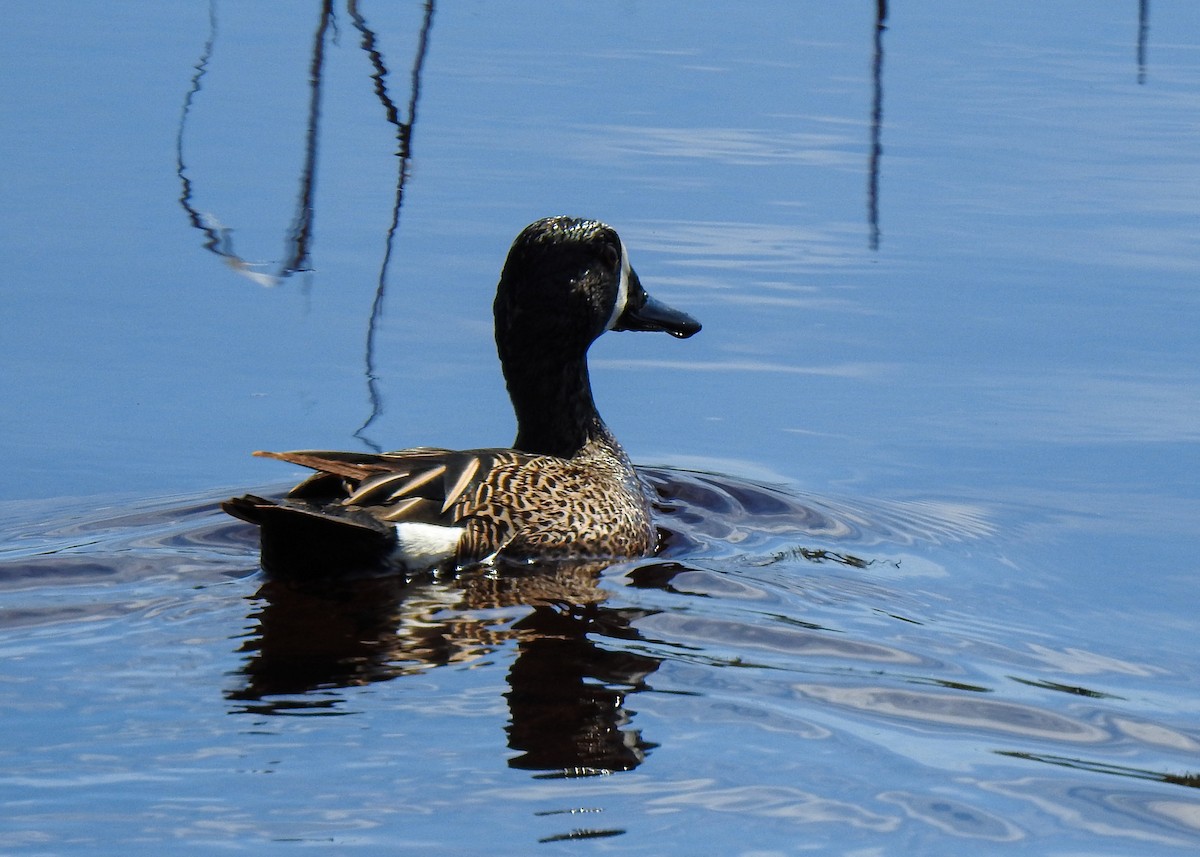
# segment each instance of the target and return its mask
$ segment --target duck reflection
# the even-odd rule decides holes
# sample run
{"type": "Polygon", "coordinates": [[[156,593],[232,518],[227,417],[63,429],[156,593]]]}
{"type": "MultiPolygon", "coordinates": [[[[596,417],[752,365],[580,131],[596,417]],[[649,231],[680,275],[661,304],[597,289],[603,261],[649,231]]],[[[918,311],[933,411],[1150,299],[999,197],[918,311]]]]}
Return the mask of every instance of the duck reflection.
{"type": "Polygon", "coordinates": [[[592,604],[580,609],[541,605],[515,626],[521,635],[517,656],[507,678],[511,689],[506,695],[510,709],[509,747],[522,753],[509,761],[510,767],[533,770],[558,770],[564,777],[635,769],[656,744],[644,742],[639,731],[630,727],[633,712],[623,708],[626,695],[646,688],[645,679],[658,668],[660,661],[649,656],[601,648],[586,635],[593,632],[602,636],[635,637],[629,613],[592,604]]]}
{"type": "Polygon", "coordinates": [[[626,696],[645,688],[645,679],[660,666],[658,658],[604,648],[596,639],[638,639],[632,623],[646,611],[605,607],[606,592],[598,586],[600,574],[609,563],[573,562],[548,565],[522,565],[467,572],[450,579],[407,583],[400,577],[314,582],[267,579],[254,596],[250,631],[240,650],[248,656],[239,673],[241,681],[226,697],[241,704],[233,711],[273,715],[318,710],[337,715],[340,698],[324,691],[393,679],[443,665],[475,661],[513,643],[517,654],[508,675],[509,746],[519,754],[508,762],[512,767],[574,777],[637,768],[651,747],[631,725],[633,713],[625,708],[626,696]]]}
{"type": "MultiPolygon", "coordinates": [[[[647,689],[662,660],[615,641],[676,646],[680,640],[649,639],[642,634],[660,634],[673,623],[640,621],[657,613],[630,604],[601,587],[602,578],[632,590],[654,590],[689,598],[708,598],[703,582],[712,578],[694,558],[719,556],[730,550],[753,567],[798,561],[863,569],[876,561],[803,542],[908,544],[916,540],[947,544],[991,534],[991,524],[970,509],[931,511],[924,506],[849,506],[748,481],[696,471],[646,467],[638,469],[651,497],[659,530],[658,555],[608,570],[611,562],[503,563],[438,579],[338,578],[334,568],[326,578],[302,581],[268,577],[252,597],[248,628],[239,650],[246,656],[228,696],[235,714],[345,713],[343,688],[392,680],[447,665],[481,663],[502,649],[514,654],[504,695],[509,711],[510,766],[561,778],[636,769],[656,745],[642,738],[628,703],[632,695],[647,689]]],[[[873,663],[911,663],[905,652],[825,635],[822,648],[873,663]]],[[[742,625],[710,616],[706,626],[736,647],[742,625]]],[[[795,617],[775,635],[781,651],[798,651],[795,617]]],[[[762,628],[752,638],[763,642],[762,628]]],[[[803,646],[813,636],[802,632],[803,646]]]]}

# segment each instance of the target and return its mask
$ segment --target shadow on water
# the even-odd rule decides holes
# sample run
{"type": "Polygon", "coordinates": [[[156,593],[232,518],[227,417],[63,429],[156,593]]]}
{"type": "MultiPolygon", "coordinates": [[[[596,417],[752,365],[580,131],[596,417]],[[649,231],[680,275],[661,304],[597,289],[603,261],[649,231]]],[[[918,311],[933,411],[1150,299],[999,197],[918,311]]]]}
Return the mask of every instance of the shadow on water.
{"type": "MultiPolygon", "coordinates": [[[[276,286],[294,274],[311,271],[310,252],[315,212],[314,202],[326,47],[335,21],[332,0],[324,0],[313,39],[309,69],[309,96],[304,149],[294,216],[285,236],[284,258],[272,275],[255,269],[259,267],[238,255],[233,246],[233,228],[223,225],[214,215],[200,211],[194,203],[194,183],[186,166],[184,151],[187,123],[214,54],[218,31],[216,0],[211,0],[209,8],[209,32],[183,102],[176,138],[176,173],[181,185],[180,204],[193,227],[203,234],[203,248],[222,258],[231,269],[261,286],[276,286]]],[[[384,413],[375,362],[376,333],[385,301],[387,277],[393,254],[412,157],[412,141],[420,92],[422,71],[427,52],[435,7],[434,0],[425,1],[410,76],[406,119],[401,114],[388,92],[389,69],[378,45],[378,37],[354,0],[348,0],[347,11],[372,68],[370,78],[387,122],[395,128],[397,168],[394,198],[384,240],[375,292],[368,320],[364,350],[364,369],[370,413],[352,434],[377,452],[383,449],[367,435],[367,429],[384,413]]]]}

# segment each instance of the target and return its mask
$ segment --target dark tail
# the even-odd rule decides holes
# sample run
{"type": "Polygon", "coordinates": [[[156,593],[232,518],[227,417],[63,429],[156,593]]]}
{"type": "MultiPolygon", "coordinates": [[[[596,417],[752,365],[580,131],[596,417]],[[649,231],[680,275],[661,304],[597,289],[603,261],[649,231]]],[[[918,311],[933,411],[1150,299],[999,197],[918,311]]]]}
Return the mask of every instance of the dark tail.
{"type": "Polygon", "coordinates": [[[221,509],[228,514],[244,521],[258,525],[261,523],[260,509],[267,507],[276,506],[275,502],[253,495],[245,495],[224,501],[220,505],[221,509]]]}
{"type": "Polygon", "coordinates": [[[259,526],[261,533],[261,565],[268,573],[282,577],[331,577],[383,567],[395,545],[395,534],[391,526],[368,515],[339,507],[323,507],[292,501],[280,503],[253,495],[246,495],[221,502],[221,508],[232,516],[259,526]]]}

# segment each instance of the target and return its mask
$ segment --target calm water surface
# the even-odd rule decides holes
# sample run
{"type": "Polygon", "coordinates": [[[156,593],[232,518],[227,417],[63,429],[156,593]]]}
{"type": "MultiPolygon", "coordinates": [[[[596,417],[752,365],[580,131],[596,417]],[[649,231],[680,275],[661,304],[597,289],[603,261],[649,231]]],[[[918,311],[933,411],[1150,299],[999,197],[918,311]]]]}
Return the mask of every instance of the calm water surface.
{"type": "Polygon", "coordinates": [[[693,3],[495,4],[41,3],[9,14],[0,88],[5,411],[0,423],[0,851],[12,854],[290,852],[312,845],[331,853],[1177,854],[1200,846],[1200,682],[1196,681],[1200,537],[1200,5],[1181,2],[1018,2],[988,10],[917,1],[890,9],[861,4],[764,3],[697,14],[693,3]],[[388,580],[299,588],[260,575],[253,533],[214,508],[229,492],[278,490],[297,473],[247,454],[256,448],[504,445],[514,429],[491,343],[490,297],[509,241],[527,221],[556,212],[599,217],[619,228],[648,289],[706,323],[698,338],[609,335],[592,351],[596,401],[657,495],[662,555],[603,568],[568,565],[400,585],[388,580]]]}

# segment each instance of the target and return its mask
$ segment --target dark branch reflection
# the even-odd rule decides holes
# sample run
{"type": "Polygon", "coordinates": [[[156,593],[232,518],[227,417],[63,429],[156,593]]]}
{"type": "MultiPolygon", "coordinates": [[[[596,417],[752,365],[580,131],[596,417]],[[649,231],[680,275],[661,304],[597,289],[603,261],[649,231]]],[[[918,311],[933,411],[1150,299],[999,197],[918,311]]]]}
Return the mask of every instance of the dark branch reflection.
{"type": "Polygon", "coordinates": [[[1138,8],[1137,53],[1137,81],[1139,85],[1144,84],[1146,80],[1147,56],[1147,44],[1149,24],[1149,0],[1139,0],[1138,8]]]}
{"type": "Polygon", "coordinates": [[[215,0],[209,0],[209,33],[200,57],[194,67],[195,73],[191,79],[189,89],[185,96],[176,137],[176,174],[180,181],[181,191],[179,201],[193,227],[200,231],[204,237],[202,247],[219,256],[236,272],[248,277],[262,285],[273,285],[277,282],[272,276],[254,271],[251,266],[234,251],[231,230],[220,224],[215,217],[201,213],[193,204],[193,186],[187,170],[184,158],[184,141],[187,122],[196,96],[202,88],[202,81],[207,72],[213,53],[218,30],[215,0]]]}
{"type": "MultiPolygon", "coordinates": [[[[304,151],[294,212],[285,237],[283,259],[274,274],[258,271],[233,250],[232,230],[220,224],[214,216],[201,212],[193,202],[193,181],[188,172],[184,155],[184,144],[189,116],[212,60],[218,32],[216,2],[211,0],[209,8],[209,33],[184,100],[176,140],[176,170],[181,186],[180,203],[193,227],[204,235],[203,248],[221,257],[233,270],[261,285],[275,286],[294,274],[312,270],[311,250],[314,234],[316,181],[326,48],[330,38],[336,39],[337,31],[332,0],[321,0],[319,21],[313,36],[308,77],[309,94],[304,151]]],[[[364,357],[364,373],[370,410],[362,425],[352,433],[372,449],[381,452],[381,446],[367,436],[367,429],[383,414],[383,405],[375,359],[376,336],[384,305],[389,267],[393,256],[406,184],[410,172],[413,136],[422,74],[435,9],[433,0],[426,1],[411,73],[406,117],[402,117],[387,90],[388,67],[379,46],[379,38],[354,0],[348,0],[347,11],[371,65],[373,88],[384,110],[385,120],[395,128],[397,168],[396,186],[367,327],[364,357]]]]}
{"type": "Polygon", "coordinates": [[[203,247],[224,259],[234,271],[261,285],[272,286],[294,273],[311,270],[309,249],[313,233],[313,207],[325,45],[333,17],[332,0],[323,0],[310,63],[310,94],[306,133],[305,153],[295,211],[285,239],[284,259],[274,276],[258,271],[233,250],[232,230],[220,223],[214,216],[200,212],[193,203],[193,182],[188,173],[183,151],[188,119],[213,56],[218,30],[215,0],[209,0],[209,34],[184,101],[176,138],[176,173],[181,185],[180,203],[192,225],[204,235],[203,247]]]}
{"type": "Polygon", "coordinates": [[[388,269],[392,256],[412,154],[412,137],[420,91],[421,74],[427,50],[434,11],[434,0],[427,0],[424,7],[424,17],[410,79],[410,95],[408,105],[407,121],[401,122],[396,107],[387,93],[386,82],[388,71],[382,57],[376,47],[377,37],[358,10],[358,4],[352,0],[348,9],[354,25],[362,36],[361,46],[367,52],[374,70],[372,77],[377,95],[383,107],[387,121],[396,127],[398,167],[396,189],[373,301],[368,323],[365,350],[365,372],[370,410],[366,419],[353,434],[375,451],[382,451],[382,447],[366,436],[366,430],[384,413],[375,364],[376,333],[384,302],[388,269]]]}
{"type": "Polygon", "coordinates": [[[225,695],[239,704],[233,712],[344,714],[344,700],[336,689],[383,681],[445,665],[478,660],[513,644],[517,653],[508,675],[509,745],[516,752],[511,767],[552,772],[557,776],[575,776],[634,769],[652,748],[631,725],[633,713],[625,708],[626,697],[645,688],[645,678],[659,667],[659,659],[603,646],[596,639],[637,639],[633,623],[644,611],[607,607],[597,580],[606,563],[577,562],[538,566],[522,565],[461,574],[452,580],[406,583],[398,577],[299,583],[275,579],[267,580],[253,597],[250,632],[239,650],[246,654],[238,685],[225,695]]]}
{"type": "Polygon", "coordinates": [[[868,219],[870,232],[869,245],[871,250],[877,250],[880,243],[880,235],[878,201],[879,197],[879,179],[882,150],[881,142],[882,124],[882,96],[883,38],[888,13],[886,0],[877,0],[873,45],[872,75],[873,91],[870,128],[871,132],[868,178],[868,219]]]}
{"type": "Polygon", "coordinates": [[[322,0],[320,18],[314,36],[309,75],[310,93],[305,142],[305,154],[295,212],[285,243],[285,258],[279,269],[278,275],[282,280],[292,274],[311,270],[309,248],[313,232],[313,204],[319,133],[321,99],[326,40],[333,14],[332,0],[322,0]]]}
{"type": "Polygon", "coordinates": [[[1013,751],[998,750],[993,751],[998,755],[1038,762],[1065,768],[1095,772],[1143,780],[1147,780],[1200,789],[1200,774],[1183,772],[1179,773],[1171,773],[1133,767],[1117,765],[1107,762],[1023,751],[1013,751]]]}

